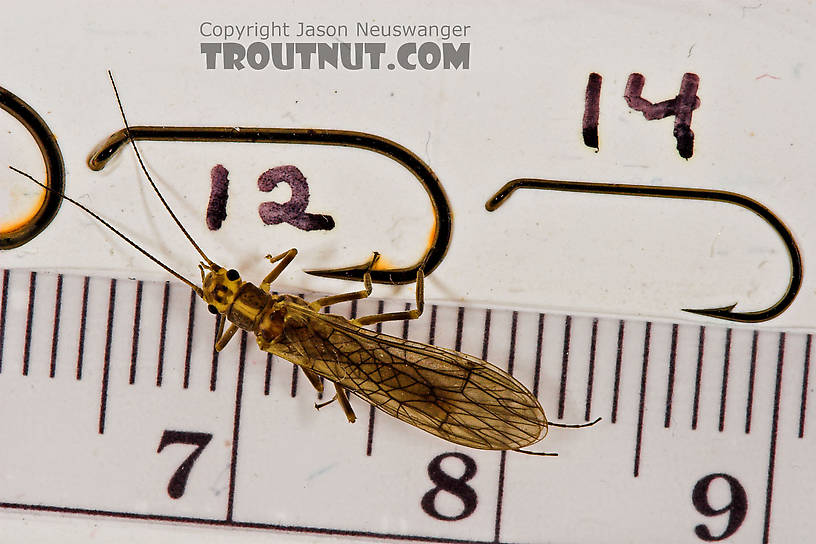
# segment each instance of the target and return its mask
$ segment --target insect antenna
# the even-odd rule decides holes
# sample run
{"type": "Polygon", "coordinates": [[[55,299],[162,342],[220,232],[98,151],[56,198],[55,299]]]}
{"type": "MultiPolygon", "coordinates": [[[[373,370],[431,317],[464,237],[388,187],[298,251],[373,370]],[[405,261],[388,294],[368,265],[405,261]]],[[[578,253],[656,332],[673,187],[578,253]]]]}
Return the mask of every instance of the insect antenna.
{"type": "Polygon", "coordinates": [[[592,426],[599,422],[603,418],[599,417],[594,420],[590,422],[581,424],[566,424],[560,423],[548,422],[548,426],[563,428],[583,428],[592,426]]]}
{"type": "Polygon", "coordinates": [[[135,141],[131,135],[130,129],[114,79],[110,70],[108,70],[108,75],[114,91],[118,106],[124,124],[127,137],[134,151],[141,168],[154,191],[167,211],[184,235],[196,250],[211,267],[215,264],[203,251],[200,247],[194,240],[169,206],[147,169],[144,163],[135,141]]]}
{"type": "MultiPolygon", "coordinates": [[[[602,419],[599,417],[594,420],[590,422],[581,424],[566,424],[560,423],[548,422],[548,426],[562,428],[583,428],[592,426],[598,423],[602,419]]],[[[512,450],[513,451],[529,455],[540,456],[558,456],[558,453],[546,452],[538,452],[520,449],[512,450]]]]}
{"type": "Polygon", "coordinates": [[[27,178],[41,187],[59,196],[83,210],[148,258],[174,276],[192,288],[199,296],[203,295],[202,289],[158,259],[137,244],[97,214],[82,204],[66,195],[47,186],[37,180],[31,175],[12,166],[9,166],[10,169],[27,178]]]}
{"type": "Polygon", "coordinates": [[[558,453],[550,452],[538,452],[519,449],[515,449],[517,450],[510,450],[516,452],[534,456],[556,456],[560,455],[558,453]]]}

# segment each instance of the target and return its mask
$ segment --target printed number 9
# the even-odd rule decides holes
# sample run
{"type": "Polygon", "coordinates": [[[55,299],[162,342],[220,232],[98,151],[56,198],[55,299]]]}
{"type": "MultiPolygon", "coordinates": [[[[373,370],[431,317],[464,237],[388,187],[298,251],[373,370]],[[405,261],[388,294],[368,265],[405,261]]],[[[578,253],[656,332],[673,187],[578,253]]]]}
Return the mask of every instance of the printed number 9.
{"type": "Polygon", "coordinates": [[[737,479],[727,474],[717,473],[708,475],[697,482],[692,493],[692,502],[697,511],[705,516],[712,517],[728,513],[728,520],[726,528],[721,535],[713,536],[707,526],[703,524],[697,525],[694,530],[697,536],[703,541],[721,541],[733,535],[741,525],[745,519],[747,511],[747,497],[744,489],[737,479]],[[722,479],[726,481],[730,489],[730,502],[719,508],[712,507],[709,501],[709,488],[712,482],[717,479],[722,479]]]}

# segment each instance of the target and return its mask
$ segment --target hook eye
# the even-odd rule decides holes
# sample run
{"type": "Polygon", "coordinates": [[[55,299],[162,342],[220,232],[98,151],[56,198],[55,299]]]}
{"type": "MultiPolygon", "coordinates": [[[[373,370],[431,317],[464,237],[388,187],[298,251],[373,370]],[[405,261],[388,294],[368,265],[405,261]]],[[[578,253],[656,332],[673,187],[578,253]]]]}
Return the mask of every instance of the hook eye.
{"type": "MultiPolygon", "coordinates": [[[[320,145],[349,147],[371,151],[385,156],[397,162],[410,171],[424,188],[430,199],[434,216],[431,240],[422,257],[413,266],[402,268],[374,269],[370,271],[373,283],[402,284],[415,282],[420,267],[428,275],[442,262],[450,243],[452,230],[452,215],[449,203],[439,180],[430,167],[415,154],[398,143],[373,134],[343,130],[321,129],[215,127],[135,126],[128,129],[132,140],[215,142],[241,142],[320,145]]],[[[123,129],[112,134],[92,152],[87,161],[90,169],[97,171],[103,169],[109,160],[128,140],[128,133],[123,129]]],[[[368,260],[358,265],[342,268],[311,270],[305,272],[316,276],[361,281],[368,270],[368,260]]]]}

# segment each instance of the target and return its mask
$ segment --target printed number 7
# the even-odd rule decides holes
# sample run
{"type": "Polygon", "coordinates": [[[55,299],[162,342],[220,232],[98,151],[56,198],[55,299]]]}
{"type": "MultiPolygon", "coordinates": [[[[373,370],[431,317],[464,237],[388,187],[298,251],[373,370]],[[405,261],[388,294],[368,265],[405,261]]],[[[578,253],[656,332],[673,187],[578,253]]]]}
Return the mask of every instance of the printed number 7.
{"type": "Polygon", "coordinates": [[[197,446],[195,450],[183,461],[170,480],[167,490],[170,497],[174,499],[180,498],[184,493],[189,474],[193,465],[204,449],[211,440],[213,435],[209,433],[190,432],[165,430],[160,441],[157,452],[161,453],[165,446],[173,444],[187,444],[197,446]]]}

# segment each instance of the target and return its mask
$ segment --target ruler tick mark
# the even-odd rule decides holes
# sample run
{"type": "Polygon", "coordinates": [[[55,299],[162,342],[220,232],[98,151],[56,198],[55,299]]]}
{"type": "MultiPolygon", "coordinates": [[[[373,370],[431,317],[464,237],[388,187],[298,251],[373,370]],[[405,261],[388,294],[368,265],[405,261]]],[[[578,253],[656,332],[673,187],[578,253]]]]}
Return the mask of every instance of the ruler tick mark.
{"type": "MultiPolygon", "coordinates": [[[[406,320],[404,321],[403,322],[403,328],[402,335],[403,339],[407,339],[408,337],[409,332],[410,320],[406,320]]],[[[406,311],[410,310],[411,306],[410,303],[406,303],[404,309],[406,311]]]]}
{"type": "Polygon", "coordinates": [[[272,365],[274,356],[270,353],[267,353],[266,362],[265,376],[264,381],[264,395],[268,397],[270,393],[271,377],[272,365]]]}
{"type": "Polygon", "coordinates": [[[667,382],[666,405],[664,424],[664,428],[670,428],[673,397],[675,378],[675,373],[678,336],[678,325],[673,323],[669,359],[669,366],[667,382]]]}
{"type": "Polygon", "coordinates": [[[698,351],[697,365],[695,383],[695,387],[693,401],[693,406],[691,428],[692,430],[696,430],[698,422],[699,407],[701,386],[703,361],[704,357],[705,333],[705,327],[701,326],[699,330],[698,351]]]}
{"type": "MultiPolygon", "coordinates": [[[[369,408],[369,418],[367,434],[366,456],[371,456],[373,448],[373,440],[374,426],[376,411],[372,404],[369,408]]],[[[379,299],[377,314],[384,314],[384,301],[379,299]]],[[[382,321],[376,324],[375,329],[377,333],[382,333],[382,321]]],[[[460,307],[460,318],[459,323],[461,323],[461,312],[464,309],[460,307]]],[[[461,330],[461,324],[460,326],[460,332],[461,330]]]]}
{"type": "Polygon", "coordinates": [[[647,372],[650,352],[651,322],[647,322],[645,326],[645,332],[643,352],[643,358],[638,416],[638,420],[636,436],[635,456],[634,463],[634,477],[639,477],[642,441],[643,424],[645,408],[645,403],[647,379],[647,372]]]}
{"type": "Polygon", "coordinates": [[[752,417],[752,409],[754,392],[754,388],[757,354],[758,331],[754,331],[752,341],[752,349],[750,363],[749,380],[746,407],[745,435],[750,433],[752,417]]]}
{"type": "Polygon", "coordinates": [[[135,384],[137,363],[138,349],[140,330],[140,322],[143,286],[143,281],[139,281],[137,281],[136,292],[136,296],[134,308],[134,313],[133,330],[131,348],[131,361],[129,377],[129,384],[135,384]]]}
{"type": "Polygon", "coordinates": [[[5,335],[6,314],[8,301],[8,289],[10,278],[10,273],[8,269],[4,269],[3,274],[3,283],[2,294],[0,297],[0,372],[2,372],[3,350],[5,335]]]}
{"type": "Polygon", "coordinates": [[[100,402],[99,422],[98,433],[103,435],[105,430],[109,377],[110,361],[110,357],[113,333],[113,324],[115,308],[116,284],[116,279],[112,279],[110,283],[107,324],[106,331],[106,339],[103,364],[102,380],[100,402]]]}
{"type": "MultiPolygon", "coordinates": [[[[502,514],[504,483],[505,477],[506,455],[507,451],[501,451],[498,481],[498,486],[495,527],[494,530],[494,542],[500,543],[500,533],[502,514]]],[[[515,357],[518,315],[518,311],[513,311],[512,316],[508,357],[508,373],[512,376],[514,367],[515,357]]],[[[489,309],[488,311],[488,318],[486,321],[486,326],[485,339],[487,339],[489,328],[489,309]]],[[[485,346],[485,352],[487,351],[485,346]]]]}
{"type": "Polygon", "coordinates": [[[802,387],[799,422],[798,438],[803,438],[804,434],[806,410],[807,404],[808,381],[810,362],[810,357],[812,338],[812,334],[808,334],[806,338],[803,369],[802,387]]]}
{"type": "MultiPolygon", "coordinates": [[[[328,306],[323,307],[321,311],[322,311],[326,314],[331,314],[331,305],[326,305],[328,306]]],[[[317,399],[322,401],[323,397],[323,391],[317,391],[317,399]]],[[[321,375],[319,378],[321,385],[324,385],[324,379],[321,375]]],[[[356,307],[352,308],[352,312],[356,315],[356,307]]],[[[292,372],[297,372],[294,368],[292,372]]]]}
{"type": "Polygon", "coordinates": [[[517,311],[513,311],[511,320],[510,339],[507,370],[508,374],[513,375],[515,361],[516,339],[517,335],[518,313],[517,311]]]}
{"type": "Polygon", "coordinates": [[[564,417],[566,391],[568,367],[569,356],[571,335],[571,316],[567,315],[565,318],[562,355],[562,363],[558,410],[558,418],[561,419],[564,417]]]}
{"type": "Polygon", "coordinates": [[[501,543],[500,536],[503,501],[503,496],[505,476],[506,455],[507,451],[501,450],[499,470],[498,483],[497,500],[493,543],[501,543]]]}
{"type": "Polygon", "coordinates": [[[27,311],[25,335],[23,356],[22,375],[27,376],[29,371],[30,351],[32,332],[34,307],[37,275],[36,272],[32,271],[29,278],[29,293],[27,311]]]}
{"type": "Polygon", "coordinates": [[[188,317],[186,342],[185,361],[183,381],[183,388],[186,389],[189,387],[190,374],[191,370],[191,357],[193,341],[195,320],[196,293],[191,290],[188,317]]]}
{"type": "MultiPolygon", "coordinates": [[[[291,397],[295,397],[298,377],[297,369],[298,370],[297,365],[293,365],[292,393],[291,397]]],[[[350,311],[355,317],[357,312],[356,300],[351,304],[351,309],[350,311]]],[[[331,306],[326,306],[326,312],[327,314],[331,312],[331,306]]],[[[305,293],[301,293],[297,295],[301,298],[305,298],[305,293]]],[[[318,393],[318,400],[322,399],[322,393],[318,393]]],[[[324,382],[322,376],[321,378],[320,383],[323,384],[324,382]]]]}
{"type": "Polygon", "coordinates": [[[484,331],[483,336],[482,357],[483,361],[487,359],[488,350],[489,346],[490,328],[491,318],[491,310],[487,309],[485,312],[484,331]]]}
{"type": "Polygon", "coordinates": [[[84,354],[86,326],[90,277],[84,276],[83,289],[79,331],[76,371],[76,380],[81,380],[84,354]]]}
{"type": "Polygon", "coordinates": [[[728,328],[726,331],[726,337],[724,349],[724,355],[722,381],[721,397],[718,428],[719,432],[723,432],[724,426],[726,407],[727,391],[729,367],[730,359],[731,345],[732,329],[728,328]]]}
{"type": "Polygon", "coordinates": [[[773,491],[773,485],[777,442],[779,413],[782,382],[785,343],[786,333],[780,333],[779,337],[777,367],[775,386],[773,412],[771,426],[771,433],[769,451],[769,461],[767,477],[765,512],[763,528],[763,544],[767,544],[769,541],[771,510],[773,491]]]}
{"type": "Polygon", "coordinates": [[[290,395],[292,398],[296,397],[297,392],[298,374],[298,366],[293,364],[292,373],[291,386],[290,395]]]}
{"type": "Polygon", "coordinates": [[[230,472],[229,488],[226,521],[233,522],[235,487],[236,482],[237,462],[239,432],[243,384],[246,354],[247,335],[247,331],[241,331],[241,336],[237,377],[235,406],[234,411],[234,420],[230,472]]]}
{"type": "Polygon", "coordinates": [[[590,421],[591,405],[594,381],[594,372],[596,353],[597,334],[598,324],[598,318],[593,318],[590,342],[590,349],[588,365],[587,383],[585,409],[585,421],[590,421]]]}
{"type": "Polygon", "coordinates": [[[463,325],[465,308],[460,306],[457,313],[457,324],[456,328],[455,351],[461,351],[462,338],[463,332],[463,325]]]}
{"type": "Polygon", "coordinates": [[[435,341],[436,326],[437,314],[437,305],[433,304],[431,308],[431,312],[429,328],[429,333],[428,342],[430,345],[434,345],[435,341]]]}
{"type": "MultiPolygon", "coordinates": [[[[211,363],[210,390],[212,392],[216,391],[218,365],[219,353],[213,346],[211,363]]],[[[215,320],[215,324],[213,342],[214,347],[215,344],[215,339],[218,333],[218,320],[215,320]]]]}
{"type": "Polygon", "coordinates": [[[164,284],[162,309],[158,353],[157,363],[156,384],[157,387],[161,387],[163,379],[163,372],[165,349],[166,337],[167,319],[169,307],[169,296],[170,284],[168,280],[164,284]]]}
{"type": "MultiPolygon", "coordinates": [[[[297,393],[298,375],[298,366],[293,364],[292,373],[290,394],[291,398],[295,398],[297,393]]],[[[301,298],[304,298],[304,294],[297,295],[301,298]]]]}
{"type": "Polygon", "coordinates": [[[620,385],[622,357],[623,351],[623,345],[625,330],[625,324],[624,320],[620,320],[619,325],[617,343],[617,349],[615,369],[611,415],[611,423],[616,424],[618,407],[620,385]]]}
{"type": "Polygon", "coordinates": [[[52,332],[52,341],[50,365],[49,378],[55,378],[60,323],[61,305],[63,282],[63,274],[58,274],[57,278],[55,298],[54,309],[54,320],[52,332]]]}
{"type": "Polygon", "coordinates": [[[541,367],[541,362],[543,343],[543,332],[545,317],[545,313],[540,313],[538,321],[537,342],[533,383],[533,387],[532,392],[534,397],[538,398],[539,386],[541,367]]]}
{"type": "Polygon", "coordinates": [[[373,438],[374,424],[376,411],[373,405],[369,406],[369,417],[367,433],[366,450],[366,456],[371,456],[373,448],[373,438]]]}

